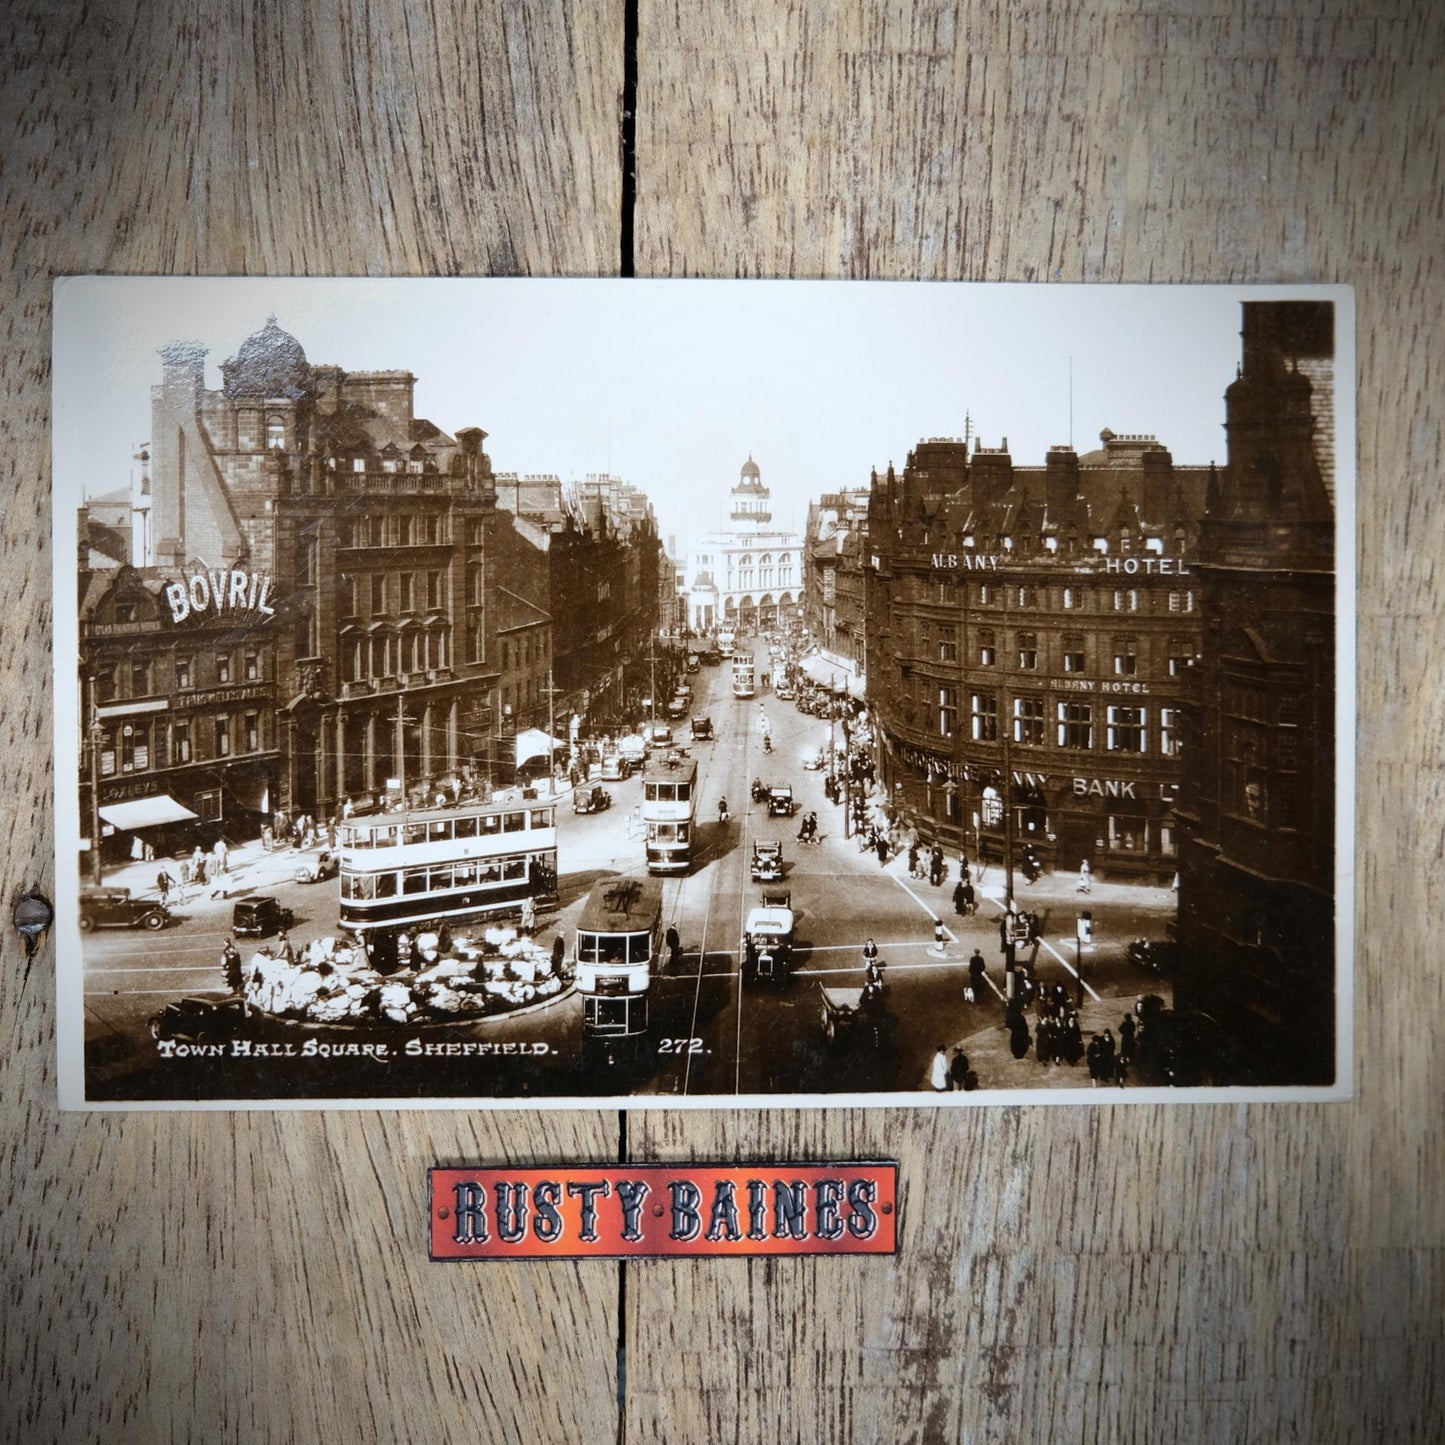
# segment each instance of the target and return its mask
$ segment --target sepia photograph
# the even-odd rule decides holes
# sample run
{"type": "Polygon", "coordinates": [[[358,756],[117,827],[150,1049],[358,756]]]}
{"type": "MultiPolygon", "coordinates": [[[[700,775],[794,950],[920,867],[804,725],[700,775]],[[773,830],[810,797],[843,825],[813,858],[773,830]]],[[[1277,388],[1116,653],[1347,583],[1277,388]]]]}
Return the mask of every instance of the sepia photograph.
{"type": "Polygon", "coordinates": [[[1352,1091],[1355,319],[1349,287],[988,285],[907,283],[76,277],[55,285],[53,460],[59,1092],[66,1108],[923,1106],[1343,1098],[1352,1091]]]}

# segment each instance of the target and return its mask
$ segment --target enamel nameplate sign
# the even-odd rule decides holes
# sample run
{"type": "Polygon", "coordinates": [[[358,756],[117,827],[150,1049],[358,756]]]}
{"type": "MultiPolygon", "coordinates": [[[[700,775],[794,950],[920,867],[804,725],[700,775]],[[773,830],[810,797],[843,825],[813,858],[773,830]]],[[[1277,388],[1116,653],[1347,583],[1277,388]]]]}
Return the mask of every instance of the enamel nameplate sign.
{"type": "Polygon", "coordinates": [[[724,1257],[802,1255],[890,1255],[898,1248],[897,1165],[891,1161],[823,1164],[624,1165],[595,1168],[436,1168],[430,1171],[430,1253],[433,1260],[568,1259],[595,1257],[724,1257]]]}

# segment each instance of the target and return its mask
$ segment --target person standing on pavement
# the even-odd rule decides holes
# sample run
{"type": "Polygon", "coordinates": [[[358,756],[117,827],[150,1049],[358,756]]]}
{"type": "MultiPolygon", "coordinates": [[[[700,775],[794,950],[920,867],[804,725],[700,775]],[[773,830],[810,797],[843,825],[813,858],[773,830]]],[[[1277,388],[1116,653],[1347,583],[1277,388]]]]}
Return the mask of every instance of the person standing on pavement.
{"type": "Polygon", "coordinates": [[[529,893],[522,899],[520,927],[523,935],[530,937],[535,929],[536,918],[535,901],[529,893]]]}
{"type": "Polygon", "coordinates": [[[679,933],[675,925],[669,925],[665,934],[665,945],[668,951],[668,965],[669,969],[675,968],[679,961],[682,953],[679,933]]]}
{"type": "Polygon", "coordinates": [[[954,1090],[963,1090],[966,1086],[965,1082],[969,1069],[968,1060],[966,1055],[961,1047],[956,1047],[949,1068],[950,1076],[954,1090]]]}
{"type": "Polygon", "coordinates": [[[224,837],[218,837],[213,848],[213,855],[216,861],[218,873],[225,874],[228,870],[228,849],[224,837]]]}
{"type": "Polygon", "coordinates": [[[934,1092],[947,1092],[950,1087],[950,1069],[949,1060],[943,1044],[939,1043],[931,1063],[930,1074],[930,1082],[934,1092]]]}
{"type": "Polygon", "coordinates": [[[1091,893],[1091,871],[1089,861],[1085,859],[1081,861],[1076,891],[1086,893],[1091,893]]]}
{"type": "Polygon", "coordinates": [[[163,866],[158,873],[156,883],[158,895],[162,906],[166,903],[171,889],[175,881],[163,866]]]}

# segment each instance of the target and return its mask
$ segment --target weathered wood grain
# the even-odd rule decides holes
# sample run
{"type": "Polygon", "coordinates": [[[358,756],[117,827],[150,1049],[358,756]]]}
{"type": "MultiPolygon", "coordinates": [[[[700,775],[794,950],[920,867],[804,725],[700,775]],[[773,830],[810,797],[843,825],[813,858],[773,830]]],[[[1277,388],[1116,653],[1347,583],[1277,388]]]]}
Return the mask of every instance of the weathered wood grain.
{"type": "Polygon", "coordinates": [[[628,1294],[629,1428],[645,1439],[1172,1442],[1433,1440],[1445,1435],[1445,1155],[1440,1124],[1442,977],[1433,936],[1441,905],[1441,512],[1436,503],[1441,437],[1442,20],[1429,5],[1211,8],[1197,5],[775,3],[741,0],[697,7],[643,1],[639,85],[637,273],[1116,281],[1340,280],[1359,288],[1359,592],[1357,1099],[1346,1105],[731,1116],[634,1114],[630,1133],[637,1158],[895,1156],[903,1163],[903,1250],[896,1264],[769,1263],[649,1268],[628,1294]]]}
{"type": "MultiPolygon", "coordinates": [[[[8,898],[35,881],[50,886],[49,317],[51,276],[81,272],[596,273],[615,270],[619,244],[618,101],[623,59],[621,3],[304,5],[52,4],[36,0],[7,8],[0,51],[0,258],[0,567],[6,615],[0,631],[0,748],[6,760],[0,872],[8,898]]],[[[579,1422],[615,1419],[616,1266],[605,1264],[494,1271],[426,1262],[424,1171],[432,1162],[613,1156],[615,1114],[60,1115],[55,1104],[53,949],[26,963],[6,913],[0,963],[0,1439],[22,1441],[421,1441],[574,1437],[579,1422]]]]}

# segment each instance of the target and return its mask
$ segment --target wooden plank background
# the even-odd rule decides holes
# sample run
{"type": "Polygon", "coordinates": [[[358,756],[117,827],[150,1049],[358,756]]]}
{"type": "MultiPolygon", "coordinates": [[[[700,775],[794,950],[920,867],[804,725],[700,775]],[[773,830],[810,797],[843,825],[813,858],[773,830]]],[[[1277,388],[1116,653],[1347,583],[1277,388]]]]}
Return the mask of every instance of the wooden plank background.
{"type": "MultiPolygon", "coordinates": [[[[428,1163],[615,1157],[616,1114],[66,1115],[55,1108],[53,956],[48,942],[29,963],[9,928],[0,949],[0,1439],[34,1441],[621,1439],[683,1441],[1424,1441],[1445,1438],[1444,974],[1433,942],[1442,903],[1441,594],[1442,158],[1445,25],[1428,1],[1266,7],[1078,0],[939,4],[639,0],[636,273],[1113,281],[1347,280],[1358,287],[1360,431],[1357,1100],[1329,1107],[1044,1108],[954,1112],[629,1114],[624,1127],[633,1158],[894,1155],[902,1162],[904,1247],[897,1260],[628,1265],[594,1264],[475,1269],[426,1264],[421,1196],[428,1163]]],[[[0,23],[0,463],[5,892],[50,883],[49,290],[52,275],[82,272],[609,274],[620,264],[623,1],[220,5],[20,0],[0,23]]]]}

